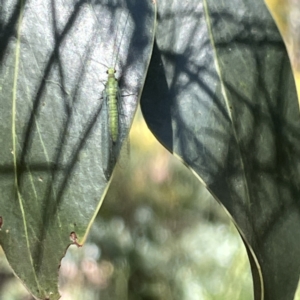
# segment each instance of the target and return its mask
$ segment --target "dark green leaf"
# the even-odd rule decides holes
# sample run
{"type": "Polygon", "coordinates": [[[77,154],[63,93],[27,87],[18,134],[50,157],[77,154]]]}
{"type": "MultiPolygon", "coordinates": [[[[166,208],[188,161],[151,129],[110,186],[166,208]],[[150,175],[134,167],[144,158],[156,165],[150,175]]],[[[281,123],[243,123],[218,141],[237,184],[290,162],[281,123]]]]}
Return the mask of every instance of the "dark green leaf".
{"type": "Polygon", "coordinates": [[[172,152],[179,156],[195,173],[217,200],[221,202],[232,217],[240,232],[249,254],[254,281],[255,299],[276,300],[288,300],[293,298],[298,282],[300,270],[300,192],[299,188],[300,176],[300,125],[299,112],[294,81],[285,47],[273,21],[262,0],[250,1],[243,0],[229,1],[210,0],[206,1],[165,1],[158,2],[158,24],[155,49],[149,69],[141,103],[144,116],[150,128],[160,141],[172,152]]]}

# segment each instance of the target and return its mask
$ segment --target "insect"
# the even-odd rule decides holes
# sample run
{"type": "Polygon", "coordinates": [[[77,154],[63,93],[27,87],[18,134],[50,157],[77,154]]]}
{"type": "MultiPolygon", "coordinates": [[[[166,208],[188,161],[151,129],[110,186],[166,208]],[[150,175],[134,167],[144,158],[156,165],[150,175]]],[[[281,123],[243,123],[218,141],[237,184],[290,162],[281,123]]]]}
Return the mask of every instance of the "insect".
{"type": "Polygon", "coordinates": [[[102,155],[102,159],[104,163],[104,174],[108,181],[109,179],[119,154],[121,145],[120,133],[122,129],[120,117],[120,102],[121,98],[119,84],[117,79],[115,75],[117,70],[113,67],[109,67],[106,72],[107,74],[107,79],[104,84],[104,88],[101,99],[103,100],[104,106],[107,108],[103,111],[104,115],[103,116],[106,121],[105,131],[104,138],[103,145],[108,144],[107,152],[103,147],[102,155]]]}
{"type": "Polygon", "coordinates": [[[122,107],[121,103],[122,97],[117,78],[115,77],[116,72],[115,68],[109,67],[106,72],[107,74],[107,79],[103,93],[103,100],[105,101],[107,109],[108,125],[108,130],[110,138],[110,148],[109,152],[110,152],[108,164],[109,164],[108,169],[109,170],[112,168],[118,157],[121,151],[121,146],[124,141],[126,146],[122,149],[129,149],[128,146],[129,141],[124,139],[125,137],[124,132],[128,129],[128,125],[122,107]]]}
{"type": "MultiPolygon", "coordinates": [[[[107,116],[103,115],[106,119],[106,128],[104,132],[104,138],[105,136],[110,139],[102,141],[110,146],[106,149],[109,150],[102,149],[103,161],[107,161],[107,167],[105,171],[107,177],[109,177],[116,161],[119,156],[123,142],[127,143],[126,135],[129,127],[129,123],[124,112],[125,105],[123,99],[126,95],[121,95],[121,91],[118,79],[116,75],[116,68],[117,62],[121,53],[124,53],[124,48],[120,51],[125,31],[132,27],[127,27],[128,20],[130,19],[130,14],[125,15],[121,13],[120,17],[124,21],[119,21],[116,25],[115,34],[111,34],[111,31],[107,36],[105,31],[102,30],[99,35],[103,41],[110,40],[115,40],[110,44],[112,45],[111,49],[112,61],[108,66],[98,61],[97,62],[106,67],[107,79],[103,82],[104,88],[101,98],[106,109],[102,110],[107,116]],[[123,30],[119,29],[123,26],[123,30]]],[[[93,6],[92,6],[97,24],[100,24],[99,20],[104,18],[98,18],[93,6]]],[[[101,42],[105,45],[107,42],[101,42]]],[[[107,52],[110,52],[109,47],[107,52]]]]}
{"type": "MultiPolygon", "coordinates": [[[[124,25],[124,29],[122,33],[119,37],[121,38],[118,46],[115,50],[117,43],[117,35],[115,35],[113,45],[113,51],[112,60],[113,62],[109,68],[102,63],[98,62],[103,65],[107,68],[107,79],[104,85],[105,87],[102,96],[103,99],[107,105],[108,121],[108,127],[111,140],[114,145],[116,144],[119,138],[120,134],[119,126],[120,126],[122,116],[121,109],[121,95],[118,81],[115,75],[116,73],[116,68],[115,68],[120,52],[121,45],[129,18],[129,14],[127,14],[126,20],[124,25]]],[[[91,5],[96,22],[100,24],[98,17],[93,5],[91,5]]],[[[118,22],[116,29],[116,33],[120,32],[119,31],[119,26],[122,22],[118,22]]]]}
{"type": "Polygon", "coordinates": [[[108,110],[108,126],[111,139],[114,145],[117,142],[119,134],[119,107],[118,107],[120,99],[120,91],[119,87],[118,82],[115,76],[116,71],[114,68],[110,67],[107,71],[108,76],[103,94],[103,97],[107,104],[108,110]]]}

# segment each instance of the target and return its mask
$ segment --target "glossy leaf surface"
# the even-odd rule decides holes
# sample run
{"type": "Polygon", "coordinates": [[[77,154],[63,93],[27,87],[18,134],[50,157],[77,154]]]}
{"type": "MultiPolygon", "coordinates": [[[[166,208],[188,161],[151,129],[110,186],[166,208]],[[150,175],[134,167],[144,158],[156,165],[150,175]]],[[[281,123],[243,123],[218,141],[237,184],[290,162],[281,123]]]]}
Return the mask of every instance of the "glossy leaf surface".
{"type": "Polygon", "coordinates": [[[1,34],[0,39],[0,83],[1,87],[0,124],[0,183],[2,227],[0,233],[0,242],[14,271],[37,299],[58,299],[57,280],[60,261],[70,243],[82,244],[104,197],[122,142],[127,136],[138,102],[139,95],[143,85],[153,45],[155,14],[152,2],[142,1],[18,1],[8,0],[0,5],[1,34]],[[106,72],[109,67],[115,68],[120,90],[120,105],[123,109],[126,122],[119,125],[120,136],[117,146],[112,145],[108,128],[108,112],[102,94],[107,76],[106,72]],[[118,147],[112,157],[112,146],[118,147]]]}

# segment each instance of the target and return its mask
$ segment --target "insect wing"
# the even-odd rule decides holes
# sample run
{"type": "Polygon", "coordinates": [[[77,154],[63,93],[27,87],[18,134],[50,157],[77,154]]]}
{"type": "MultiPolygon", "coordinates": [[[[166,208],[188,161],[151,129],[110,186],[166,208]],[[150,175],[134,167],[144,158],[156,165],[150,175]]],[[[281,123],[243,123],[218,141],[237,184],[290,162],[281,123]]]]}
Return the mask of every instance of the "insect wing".
{"type": "Polygon", "coordinates": [[[128,159],[130,154],[130,142],[129,137],[130,121],[130,117],[129,117],[127,112],[126,111],[126,99],[127,95],[121,95],[121,93],[119,90],[118,101],[119,123],[119,129],[120,157],[120,165],[124,165],[128,159]]]}

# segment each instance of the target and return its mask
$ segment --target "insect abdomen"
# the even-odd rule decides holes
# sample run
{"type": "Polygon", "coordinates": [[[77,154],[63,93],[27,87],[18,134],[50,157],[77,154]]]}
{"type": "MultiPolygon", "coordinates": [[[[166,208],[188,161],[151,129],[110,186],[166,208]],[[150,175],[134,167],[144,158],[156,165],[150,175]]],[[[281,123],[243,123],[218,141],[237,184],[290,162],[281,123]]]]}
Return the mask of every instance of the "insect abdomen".
{"type": "Polygon", "coordinates": [[[106,86],[106,93],[108,105],[109,121],[109,129],[110,133],[113,143],[117,142],[118,136],[118,104],[119,90],[118,83],[114,75],[115,71],[115,70],[111,68],[107,70],[108,76],[108,78],[106,86]]]}

